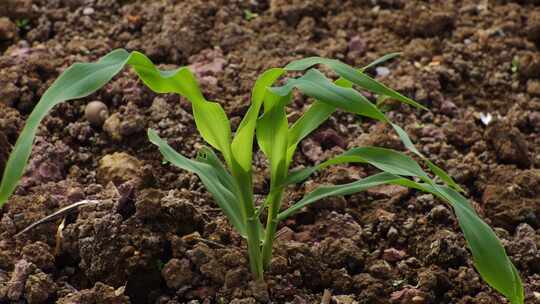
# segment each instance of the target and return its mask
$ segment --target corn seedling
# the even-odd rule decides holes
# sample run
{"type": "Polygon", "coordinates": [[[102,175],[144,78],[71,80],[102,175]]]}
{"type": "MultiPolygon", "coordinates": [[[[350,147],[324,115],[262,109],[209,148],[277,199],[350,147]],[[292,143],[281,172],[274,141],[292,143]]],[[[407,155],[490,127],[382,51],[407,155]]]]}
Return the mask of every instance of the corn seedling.
{"type": "Polygon", "coordinates": [[[523,303],[523,287],[518,273],[492,229],[478,216],[472,206],[462,194],[463,190],[443,171],[418,151],[404,130],[389,120],[380,109],[357,90],[363,90],[425,110],[423,106],[387,87],[365,74],[364,70],[391,58],[397,54],[384,56],[362,69],[356,69],[339,61],[315,57],[295,61],[282,68],[273,68],[266,71],[258,78],[252,90],[250,106],[234,134],[224,110],[219,104],[205,99],[193,74],[185,67],[170,71],[159,71],[143,53],[114,50],[95,63],[76,63],[65,71],[45,93],[28,118],[7,163],[0,186],[0,206],[8,200],[24,172],[39,123],[55,105],[62,102],[87,96],[103,86],[126,65],[130,65],[149,88],[158,93],[177,93],[191,102],[195,123],[201,136],[211,147],[202,148],[195,159],[189,159],[178,153],[159,137],[155,130],[148,129],[148,137],[169,163],[194,173],[198,176],[235,229],[246,239],[251,270],[256,279],[263,279],[263,273],[270,265],[273,243],[279,223],[305,207],[326,197],[351,194],[384,184],[400,185],[432,194],[449,204],[453,209],[471,251],[476,269],[485,281],[515,304],[523,303]],[[293,171],[288,170],[299,142],[316,129],[338,109],[387,123],[393,128],[407,149],[426,165],[431,174],[426,173],[415,160],[402,152],[376,147],[357,147],[315,166],[293,171]],[[282,209],[282,198],[289,185],[303,181],[316,171],[332,165],[345,163],[362,163],[371,165],[382,172],[347,184],[320,186],[286,209],[282,209]],[[253,144],[256,137],[259,148],[268,159],[270,171],[270,187],[265,202],[258,207],[254,202],[252,175],[253,144]],[[305,113],[290,126],[286,116],[286,106],[291,102],[293,90],[297,90],[314,100],[305,113]],[[316,65],[326,65],[340,76],[334,83],[317,69],[316,65]],[[275,86],[276,81],[292,70],[301,76],[286,79],[282,86],[275,86]],[[266,221],[261,221],[262,214],[266,214],[266,221]]]}

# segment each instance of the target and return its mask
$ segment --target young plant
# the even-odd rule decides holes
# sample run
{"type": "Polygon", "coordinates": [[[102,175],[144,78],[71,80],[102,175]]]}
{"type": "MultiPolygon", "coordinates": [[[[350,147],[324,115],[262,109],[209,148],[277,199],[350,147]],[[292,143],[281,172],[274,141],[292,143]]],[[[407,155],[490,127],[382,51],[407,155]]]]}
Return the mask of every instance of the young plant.
{"type": "Polygon", "coordinates": [[[523,287],[518,273],[492,229],[482,221],[466,198],[461,195],[462,189],[443,171],[418,151],[404,130],[389,120],[380,109],[354,88],[364,90],[423,109],[422,105],[388,88],[365,74],[364,70],[397,55],[392,53],[361,69],[357,69],[336,60],[313,57],[292,62],[284,68],[269,69],[256,80],[251,96],[251,104],[234,135],[224,110],[219,104],[205,99],[192,73],[185,67],[170,71],[159,71],[144,54],[119,49],[111,52],[95,63],[76,63],[65,71],[45,93],[28,118],[7,163],[0,186],[0,206],[8,200],[24,172],[39,123],[55,105],[64,101],[85,97],[102,87],[127,64],[132,66],[137,74],[148,87],[158,93],[177,93],[191,101],[195,123],[201,136],[212,148],[202,148],[195,159],[189,159],[176,152],[154,130],[148,129],[148,139],[158,147],[164,158],[174,165],[197,174],[238,233],[246,239],[251,270],[256,279],[263,279],[263,273],[270,265],[273,243],[279,223],[310,204],[330,196],[353,194],[383,184],[399,185],[430,193],[452,206],[473,256],[475,267],[486,282],[509,299],[514,304],[523,303],[523,287]],[[393,128],[407,149],[421,160],[431,172],[431,176],[412,158],[401,152],[377,147],[357,147],[315,166],[289,172],[293,156],[300,141],[316,129],[338,109],[387,123],[393,128]],[[351,183],[318,187],[283,211],[281,198],[289,185],[303,181],[316,171],[332,165],[345,163],[364,163],[378,168],[381,172],[351,183]],[[257,206],[254,201],[252,175],[253,144],[255,136],[260,149],[268,159],[270,168],[270,188],[264,204],[257,206]],[[291,101],[293,88],[315,100],[305,113],[290,126],[287,119],[285,108],[291,101]],[[329,66],[340,78],[333,82],[312,66],[321,64],[329,66]],[[304,72],[301,76],[287,79],[283,86],[275,87],[276,81],[290,71],[304,72]],[[263,209],[267,211],[264,226],[260,219],[263,209]],[[220,151],[224,165],[213,150],[220,151]]]}

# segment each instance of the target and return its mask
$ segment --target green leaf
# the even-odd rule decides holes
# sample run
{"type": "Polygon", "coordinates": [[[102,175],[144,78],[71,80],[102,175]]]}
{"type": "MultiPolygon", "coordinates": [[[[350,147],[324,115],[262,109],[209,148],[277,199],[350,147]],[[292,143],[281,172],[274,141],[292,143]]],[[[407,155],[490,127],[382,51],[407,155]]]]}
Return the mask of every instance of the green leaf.
{"type": "Polygon", "coordinates": [[[334,106],[319,101],[315,101],[308,109],[292,126],[289,131],[288,146],[290,147],[295,145],[316,129],[334,113],[336,109],[334,106]]]}
{"type": "Polygon", "coordinates": [[[315,69],[309,69],[302,77],[289,79],[285,85],[280,87],[275,87],[271,89],[274,93],[283,96],[290,94],[293,88],[298,88],[304,94],[337,108],[345,110],[349,112],[373,118],[382,121],[386,121],[386,117],[365,97],[353,89],[339,86],[333,83],[319,71],[315,69]]]}
{"type": "Polygon", "coordinates": [[[61,75],[44,94],[27,119],[24,127],[19,136],[5,167],[0,185],[0,207],[9,199],[24,172],[25,167],[30,155],[36,132],[41,121],[54,106],[64,101],[74,99],[81,98],[89,95],[104,85],[116,74],[120,71],[129,58],[129,54],[123,50],[115,50],[105,56],[95,63],[76,63],[64,71],[61,75]]]}
{"type": "Polygon", "coordinates": [[[259,120],[257,124],[257,139],[259,146],[263,152],[269,159],[271,167],[271,177],[272,183],[278,183],[286,176],[286,159],[288,143],[288,122],[285,111],[285,105],[291,100],[291,95],[281,96],[274,94],[269,91],[265,96],[265,109],[264,113],[259,120]]]}
{"type": "Polygon", "coordinates": [[[356,158],[361,159],[381,170],[387,172],[397,175],[418,177],[424,180],[429,178],[425,172],[421,168],[412,158],[400,152],[394,150],[377,147],[361,147],[352,149],[342,154],[345,157],[356,158]]]}
{"type": "Polygon", "coordinates": [[[372,62],[358,70],[361,72],[362,72],[369,69],[373,67],[381,64],[387,61],[397,57],[401,55],[401,53],[400,52],[396,52],[394,53],[390,53],[382,56],[378,58],[372,62]]]}
{"type": "Polygon", "coordinates": [[[299,211],[306,206],[326,197],[342,195],[347,195],[360,192],[372,187],[390,183],[392,181],[401,179],[401,178],[386,172],[382,172],[354,182],[341,185],[321,186],[306,195],[299,201],[278,215],[278,220],[283,220],[299,211]]]}
{"type": "Polygon", "coordinates": [[[524,300],[522,283],[516,269],[506,254],[504,248],[491,228],[478,216],[469,202],[455,190],[449,187],[426,183],[418,183],[406,178],[402,178],[387,172],[382,172],[352,183],[332,186],[321,186],[303,197],[299,202],[279,214],[278,219],[283,220],[310,204],[326,197],[340,195],[347,195],[363,191],[369,188],[385,184],[395,184],[431,193],[448,202],[454,209],[461,229],[472,252],[475,266],[482,277],[488,284],[508,298],[514,304],[523,304],[524,300]]]}
{"type": "MultiPolygon", "coordinates": [[[[425,109],[424,107],[412,100],[386,87],[370,77],[339,61],[317,57],[311,57],[291,62],[286,67],[287,70],[304,70],[316,64],[326,64],[335,70],[342,78],[338,80],[342,86],[353,83],[373,92],[394,98],[408,104],[425,109]]],[[[363,115],[382,121],[390,123],[407,149],[414,153],[423,159],[435,175],[452,187],[463,192],[463,189],[443,170],[434,164],[421,153],[416,148],[405,131],[399,126],[390,122],[380,110],[365,99],[366,108],[369,109],[370,114],[356,112],[349,107],[343,106],[335,106],[348,111],[363,115]]],[[[320,93],[317,91],[329,91],[336,88],[332,88],[329,81],[318,71],[307,77],[310,72],[315,70],[309,70],[304,76],[297,79],[290,80],[285,86],[274,89],[282,93],[286,92],[296,86],[305,94],[317,98],[312,90],[308,90],[297,83],[300,82],[310,81],[318,85],[320,84],[324,89],[319,89],[314,93],[320,93]]],[[[354,103],[354,98],[342,98],[342,103],[354,103]]],[[[385,59],[393,58],[397,54],[393,54],[374,63],[378,63],[385,59]]],[[[331,98],[339,99],[339,96],[333,95],[331,98]]],[[[362,97],[360,93],[356,93],[362,97]]]]}
{"type": "Polygon", "coordinates": [[[230,124],[223,110],[219,104],[207,101],[203,97],[196,80],[188,69],[184,67],[171,71],[159,71],[148,58],[139,52],[129,53],[121,48],[113,51],[94,63],[77,63],[66,69],[44,94],[29,116],[6,165],[0,185],[0,207],[10,197],[23,174],[26,164],[31,153],[32,145],[40,122],[54,106],[65,101],[81,98],[90,95],[108,82],[127,64],[132,65],[138,75],[149,88],[158,93],[178,93],[189,99],[192,103],[195,121],[202,136],[209,144],[222,152],[227,163],[231,164],[231,152],[230,148],[231,136],[230,124]]]}
{"type": "Polygon", "coordinates": [[[431,171],[443,181],[455,189],[461,192],[465,192],[446,172],[431,162],[430,160],[417,150],[407,133],[398,125],[391,123],[390,124],[396,132],[403,143],[407,149],[423,159],[427,164],[431,171]]]}
{"type": "Polygon", "coordinates": [[[512,303],[521,304],[524,302],[524,293],[522,283],[515,267],[507,256],[504,248],[491,228],[483,221],[478,216],[466,198],[450,187],[424,184],[426,190],[438,196],[451,204],[456,214],[459,224],[471,251],[473,255],[474,265],[482,277],[488,284],[508,298],[512,303]]]}
{"type": "MultiPolygon", "coordinates": [[[[223,186],[227,189],[234,191],[237,187],[232,177],[222,164],[218,157],[211,148],[205,147],[201,147],[197,152],[197,156],[195,160],[210,165],[215,171],[216,175],[223,186]]],[[[149,132],[156,134],[155,130],[149,129],[148,133],[149,132]]]]}
{"type": "Polygon", "coordinates": [[[291,127],[288,133],[288,139],[287,160],[290,162],[299,142],[316,129],[334,113],[336,109],[334,106],[320,101],[315,101],[308,109],[291,127]]]}
{"type": "Polygon", "coordinates": [[[150,142],[157,146],[159,150],[166,160],[175,166],[194,173],[198,175],[201,181],[212,195],[218,205],[233,225],[242,236],[246,237],[246,231],[245,222],[239,204],[236,204],[239,200],[238,194],[234,191],[237,187],[231,177],[222,166],[216,156],[208,149],[204,149],[199,155],[198,160],[192,160],[183,156],[170,147],[166,141],[160,138],[155,130],[148,129],[148,137],[150,142]]]}
{"type": "Polygon", "coordinates": [[[286,179],[283,186],[296,183],[303,181],[316,171],[332,165],[347,163],[367,163],[385,172],[396,175],[417,177],[426,181],[430,181],[429,177],[418,164],[418,163],[408,156],[400,152],[393,150],[377,147],[362,147],[358,148],[354,148],[315,166],[306,168],[292,172],[286,179]]]}
{"type": "Polygon", "coordinates": [[[232,152],[235,159],[245,172],[251,171],[252,154],[253,140],[258,116],[268,87],[272,85],[286,70],[278,68],[274,68],[266,71],[258,78],[253,88],[251,99],[251,104],[246,114],[242,120],[237,130],[234,138],[232,142],[232,152]]]}
{"type": "Polygon", "coordinates": [[[311,57],[295,61],[288,64],[284,69],[291,71],[296,71],[305,70],[317,64],[323,64],[332,68],[338,75],[367,90],[375,93],[388,96],[399,101],[421,109],[428,110],[427,108],[413,100],[389,88],[358,70],[338,60],[316,57],[311,57]]]}
{"type": "Polygon", "coordinates": [[[128,63],[134,68],[138,75],[149,88],[158,93],[176,93],[184,96],[192,103],[193,113],[197,128],[205,141],[222,153],[228,165],[232,166],[231,139],[231,130],[229,121],[223,109],[218,103],[207,101],[204,97],[195,78],[188,68],[184,67],[171,71],[159,71],[146,56],[138,52],[132,52],[128,63]]]}
{"type": "MultiPolygon", "coordinates": [[[[289,131],[288,136],[287,163],[287,168],[289,165],[299,142],[316,129],[330,117],[330,115],[336,111],[336,107],[326,103],[316,100],[309,108],[292,126],[289,131]]],[[[348,88],[351,88],[351,83],[344,79],[339,79],[334,82],[337,86],[348,88]]]]}

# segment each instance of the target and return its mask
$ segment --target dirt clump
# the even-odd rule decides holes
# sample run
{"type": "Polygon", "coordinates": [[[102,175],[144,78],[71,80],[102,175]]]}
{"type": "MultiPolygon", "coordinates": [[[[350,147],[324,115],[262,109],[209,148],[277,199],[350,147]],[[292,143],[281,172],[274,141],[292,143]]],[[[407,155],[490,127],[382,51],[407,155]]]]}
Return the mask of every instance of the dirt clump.
{"type": "Polygon", "coordinates": [[[503,163],[515,164],[523,168],[528,168],[531,164],[531,159],[528,152],[528,146],[524,136],[518,129],[503,122],[495,122],[486,130],[485,137],[489,146],[493,149],[496,154],[498,159],[503,163]]]}
{"type": "Polygon", "coordinates": [[[515,172],[513,169],[502,167],[495,171],[491,177],[487,180],[482,197],[482,201],[487,214],[493,221],[496,226],[502,227],[511,231],[520,223],[524,222],[534,227],[540,227],[540,205],[538,202],[538,198],[540,186],[540,171],[536,169],[515,172]]]}
{"type": "Polygon", "coordinates": [[[33,0],[8,0],[0,2],[0,16],[4,16],[9,17],[13,19],[22,18],[29,18],[33,16],[34,12],[32,7],[33,3],[33,0]]]}
{"type": "Polygon", "coordinates": [[[8,159],[11,150],[10,145],[7,139],[7,138],[1,130],[0,132],[0,172],[4,172],[4,169],[8,159]]]}
{"type": "Polygon", "coordinates": [[[72,292],[59,299],[57,303],[62,304],[80,303],[84,304],[99,303],[124,304],[129,304],[130,302],[128,297],[124,293],[122,289],[123,288],[115,289],[112,287],[99,282],[98,282],[90,289],[86,289],[79,291],[72,292]]]}
{"type": "Polygon", "coordinates": [[[532,78],[536,78],[540,77],[540,55],[536,53],[528,52],[519,57],[519,64],[518,71],[521,76],[527,79],[532,78]]]}
{"type": "Polygon", "coordinates": [[[168,288],[177,289],[184,285],[190,284],[193,276],[189,260],[185,259],[180,260],[178,259],[171,259],[164,266],[162,270],[162,276],[166,282],[168,288]]]}
{"type": "Polygon", "coordinates": [[[6,45],[10,44],[15,40],[18,35],[18,30],[15,24],[8,18],[4,17],[0,17],[0,49],[4,49],[6,45]]]}
{"type": "Polygon", "coordinates": [[[119,185],[129,181],[137,184],[142,182],[143,174],[142,167],[143,165],[141,161],[134,157],[124,152],[114,152],[116,153],[105,155],[99,162],[99,166],[97,170],[97,179],[103,186],[110,182],[119,185]]]}
{"type": "Polygon", "coordinates": [[[527,27],[526,31],[527,33],[527,37],[533,42],[537,44],[540,44],[540,12],[536,11],[537,10],[533,10],[528,14],[527,19],[527,27]]]}

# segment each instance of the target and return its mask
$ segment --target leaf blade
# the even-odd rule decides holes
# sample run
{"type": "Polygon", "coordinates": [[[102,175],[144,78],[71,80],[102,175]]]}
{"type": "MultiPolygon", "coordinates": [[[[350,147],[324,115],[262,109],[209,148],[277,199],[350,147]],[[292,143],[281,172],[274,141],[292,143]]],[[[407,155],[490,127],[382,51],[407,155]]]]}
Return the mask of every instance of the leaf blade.
{"type": "Polygon", "coordinates": [[[77,63],[66,69],[44,94],[28,118],[21,132],[6,164],[0,183],[0,207],[10,198],[24,172],[25,168],[31,153],[33,142],[39,125],[41,121],[54,106],[62,102],[88,96],[100,88],[106,83],[123,68],[129,58],[129,54],[125,50],[119,49],[111,52],[94,63],[77,63]]]}
{"type": "Polygon", "coordinates": [[[161,153],[167,161],[176,166],[183,169],[197,174],[206,188],[212,195],[218,205],[223,211],[227,217],[242,236],[246,237],[246,230],[244,217],[238,205],[233,203],[239,200],[238,195],[226,186],[230,186],[232,182],[232,178],[226,174],[225,169],[217,165],[213,157],[207,158],[205,162],[189,159],[174,150],[166,141],[159,137],[156,131],[152,129],[148,129],[147,134],[148,138],[152,144],[156,145],[161,153]]]}
{"type": "Polygon", "coordinates": [[[371,68],[377,65],[379,65],[387,61],[397,57],[401,55],[401,53],[399,52],[395,52],[393,53],[389,53],[382,56],[376,59],[367,65],[358,70],[361,72],[362,72],[371,68]]]}
{"type": "Polygon", "coordinates": [[[251,104],[246,114],[242,120],[237,130],[231,145],[232,152],[235,158],[235,159],[245,172],[249,172],[251,168],[253,140],[258,116],[263,102],[267,87],[271,86],[286,70],[278,68],[274,68],[266,71],[257,79],[252,92],[251,100],[251,104]]]}
{"type": "Polygon", "coordinates": [[[337,108],[378,120],[385,121],[386,119],[382,113],[366,98],[355,90],[337,85],[324,76],[321,72],[315,69],[310,69],[302,77],[289,79],[284,86],[271,88],[272,92],[282,96],[290,94],[293,88],[298,88],[304,94],[314,98],[320,101],[331,105],[337,108]]]}
{"type": "Polygon", "coordinates": [[[460,227],[463,232],[472,253],[475,267],[488,284],[508,298],[513,303],[523,303],[524,298],[521,280],[513,264],[507,255],[504,248],[491,228],[485,222],[481,220],[467,200],[455,190],[449,187],[434,185],[423,185],[428,191],[438,196],[451,204],[457,216],[460,227]]]}
{"type": "Polygon", "coordinates": [[[281,221],[299,211],[303,208],[321,199],[332,196],[353,194],[354,193],[360,192],[372,187],[385,184],[392,180],[401,179],[398,177],[387,172],[382,172],[354,182],[341,185],[321,186],[306,195],[299,201],[284,211],[280,212],[277,218],[281,221]]]}
{"type": "MultiPolygon", "coordinates": [[[[310,57],[308,58],[302,59],[289,63],[285,68],[286,70],[293,71],[298,71],[307,69],[317,64],[323,64],[330,67],[340,76],[367,90],[375,93],[391,97],[401,102],[427,111],[428,109],[424,106],[394,90],[375,80],[362,72],[362,70],[358,70],[338,60],[330,59],[319,57],[310,57]]],[[[384,58],[383,59],[388,60],[388,58],[384,58]]]]}

